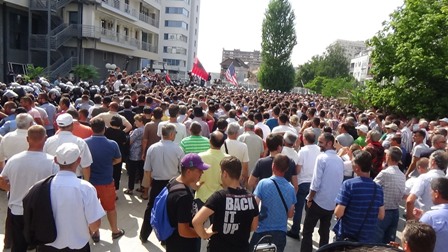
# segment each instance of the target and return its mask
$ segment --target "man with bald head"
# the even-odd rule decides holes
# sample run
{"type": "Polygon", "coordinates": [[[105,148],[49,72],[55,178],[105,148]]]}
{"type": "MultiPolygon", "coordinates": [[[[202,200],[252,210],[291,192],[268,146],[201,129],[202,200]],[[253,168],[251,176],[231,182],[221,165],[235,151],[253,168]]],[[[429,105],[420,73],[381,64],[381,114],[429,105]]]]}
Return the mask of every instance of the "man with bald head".
{"type": "Polygon", "coordinates": [[[43,148],[46,138],[46,131],[44,127],[39,125],[33,125],[27,131],[27,140],[29,146],[27,150],[15,155],[9,159],[0,176],[0,188],[10,192],[10,195],[8,203],[9,211],[12,223],[12,251],[26,251],[28,246],[23,233],[24,226],[23,211],[23,206],[22,201],[28,190],[32,186],[37,182],[57,172],[58,168],[53,161],[53,156],[47,154],[43,152],[43,148]]]}
{"type": "Polygon", "coordinates": [[[121,120],[122,118],[123,126],[126,127],[122,130],[125,131],[127,133],[131,131],[132,130],[132,126],[130,122],[123,116],[118,113],[119,105],[119,104],[115,102],[111,102],[109,105],[109,111],[107,112],[100,113],[100,114],[96,116],[91,119],[91,123],[94,119],[100,118],[103,119],[106,125],[106,127],[110,127],[110,122],[113,116],[115,115],[120,116],[121,120]]]}

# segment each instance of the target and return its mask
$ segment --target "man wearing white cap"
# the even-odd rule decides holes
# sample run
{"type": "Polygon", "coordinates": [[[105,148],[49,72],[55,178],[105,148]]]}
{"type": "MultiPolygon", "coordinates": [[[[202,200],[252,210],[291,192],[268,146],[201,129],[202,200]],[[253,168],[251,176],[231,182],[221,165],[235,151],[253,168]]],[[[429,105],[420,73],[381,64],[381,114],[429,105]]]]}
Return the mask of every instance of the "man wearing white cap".
{"type": "Polygon", "coordinates": [[[448,118],[444,117],[446,118],[439,119],[439,123],[440,127],[447,128],[448,128],[448,118]]]}
{"type": "Polygon", "coordinates": [[[55,241],[39,247],[39,251],[90,251],[89,241],[90,237],[90,233],[96,232],[100,227],[101,219],[105,213],[97,198],[97,193],[95,188],[88,181],[80,180],[76,177],[76,171],[81,161],[81,152],[77,145],[73,143],[64,143],[57,148],[55,155],[54,161],[59,164],[60,170],[52,180],[50,193],[52,209],[57,231],[57,237],[55,241]]]}
{"type": "Polygon", "coordinates": [[[10,192],[8,206],[11,214],[12,228],[12,251],[25,252],[28,245],[25,239],[23,232],[24,227],[23,208],[22,200],[27,193],[29,188],[37,182],[57,172],[58,168],[53,161],[53,157],[43,152],[43,147],[45,142],[46,132],[44,127],[35,125],[29,128],[27,132],[27,138],[29,146],[28,150],[19,153],[8,159],[8,161],[0,176],[0,188],[10,192]]]}
{"type": "Polygon", "coordinates": [[[396,132],[399,130],[397,125],[395,123],[391,123],[385,126],[386,131],[386,135],[384,136],[384,140],[381,140],[382,146],[386,149],[390,147],[390,143],[391,139],[395,136],[396,132]]]}
{"type": "Polygon", "coordinates": [[[358,138],[356,140],[355,138],[354,144],[357,144],[362,148],[367,145],[366,140],[366,136],[368,132],[369,131],[368,126],[362,124],[362,125],[357,126],[356,129],[358,134],[358,138]]]}
{"type": "Polygon", "coordinates": [[[90,177],[90,166],[92,162],[92,158],[91,153],[85,141],[82,139],[73,135],[72,133],[73,127],[73,118],[69,113],[65,113],[57,116],[56,122],[60,130],[58,134],[48,138],[45,144],[44,148],[44,152],[54,156],[58,147],[64,143],[75,143],[81,151],[81,161],[76,172],[77,176],[80,177],[82,176],[85,180],[89,181],[90,177]]]}

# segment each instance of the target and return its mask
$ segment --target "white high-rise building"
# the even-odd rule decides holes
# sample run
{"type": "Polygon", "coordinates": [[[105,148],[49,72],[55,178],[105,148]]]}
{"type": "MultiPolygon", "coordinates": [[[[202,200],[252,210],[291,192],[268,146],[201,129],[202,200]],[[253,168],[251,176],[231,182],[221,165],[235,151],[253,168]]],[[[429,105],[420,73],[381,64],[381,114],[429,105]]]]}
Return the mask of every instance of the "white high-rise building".
{"type": "Polygon", "coordinates": [[[337,40],[331,44],[331,46],[337,44],[343,48],[345,57],[350,61],[352,59],[358,54],[367,48],[364,41],[352,41],[337,39],[339,40],[337,40]]]}
{"type": "Polygon", "coordinates": [[[358,82],[362,83],[366,80],[372,79],[372,77],[370,74],[371,64],[370,60],[370,56],[372,51],[371,48],[368,49],[361,52],[352,59],[351,58],[350,67],[350,72],[353,76],[358,82]]]}
{"type": "Polygon", "coordinates": [[[159,52],[159,65],[164,64],[165,69],[167,69],[172,77],[179,79],[187,78],[187,72],[191,70],[193,65],[193,61],[197,54],[199,18],[200,10],[200,0],[164,0],[162,1],[160,35],[159,52]]]}

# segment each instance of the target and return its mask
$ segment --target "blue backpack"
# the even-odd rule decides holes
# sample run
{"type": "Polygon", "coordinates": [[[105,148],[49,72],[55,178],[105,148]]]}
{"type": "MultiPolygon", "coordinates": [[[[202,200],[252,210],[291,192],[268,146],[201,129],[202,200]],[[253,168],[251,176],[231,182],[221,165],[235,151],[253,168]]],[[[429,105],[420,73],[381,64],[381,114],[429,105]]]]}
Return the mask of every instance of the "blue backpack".
{"type": "Polygon", "coordinates": [[[169,183],[158,195],[155,200],[154,205],[151,211],[151,216],[150,223],[159,241],[164,241],[168,239],[173,233],[176,228],[171,226],[167,210],[167,198],[169,193],[176,191],[183,190],[187,190],[184,184],[177,184],[172,186],[171,187],[169,183]]]}

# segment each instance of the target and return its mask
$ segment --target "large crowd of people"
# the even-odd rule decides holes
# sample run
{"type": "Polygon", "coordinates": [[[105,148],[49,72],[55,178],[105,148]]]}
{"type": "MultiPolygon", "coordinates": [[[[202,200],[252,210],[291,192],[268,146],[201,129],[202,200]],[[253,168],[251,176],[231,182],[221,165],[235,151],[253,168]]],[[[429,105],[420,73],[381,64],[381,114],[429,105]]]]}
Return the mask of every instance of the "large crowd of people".
{"type": "Polygon", "coordinates": [[[448,181],[445,174],[448,163],[447,143],[448,117],[432,120],[399,116],[374,108],[363,110],[323,96],[219,85],[175,85],[145,69],[130,75],[118,69],[99,85],[82,81],[75,83],[58,78],[53,84],[43,78],[27,82],[19,75],[13,83],[0,85],[1,105],[0,120],[0,188],[9,192],[4,247],[21,252],[37,245],[39,251],[90,251],[90,241],[99,242],[101,217],[107,216],[114,240],[125,235],[124,223],[118,223],[116,203],[118,190],[129,195],[135,194],[148,201],[138,237],[145,244],[153,229],[150,223],[152,210],[162,189],[182,186],[180,190],[170,191],[167,198],[168,218],[175,232],[163,242],[168,252],[185,251],[200,252],[201,239],[208,239],[208,251],[252,251],[267,235],[279,252],[284,251],[288,236],[302,241],[299,251],[313,251],[313,231],[319,220],[319,248],[331,243],[330,232],[335,232],[335,240],[401,246],[404,251],[443,251],[448,245],[448,181]],[[407,223],[400,244],[395,244],[401,204],[405,206],[407,223]],[[52,220],[55,225],[43,225],[36,212],[52,220]],[[127,185],[120,184],[121,176],[129,176],[127,185]],[[291,217],[293,225],[288,229],[287,222],[291,217]],[[336,225],[331,227],[332,218],[338,219],[336,225]]]}

